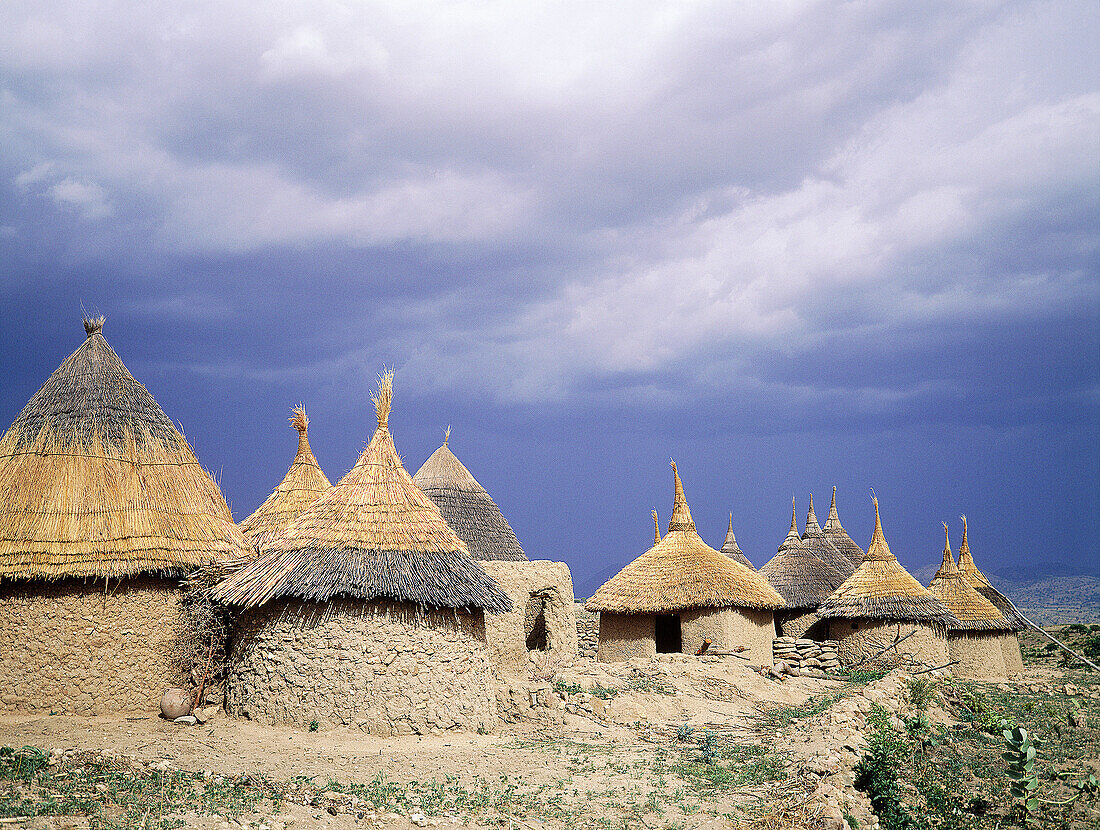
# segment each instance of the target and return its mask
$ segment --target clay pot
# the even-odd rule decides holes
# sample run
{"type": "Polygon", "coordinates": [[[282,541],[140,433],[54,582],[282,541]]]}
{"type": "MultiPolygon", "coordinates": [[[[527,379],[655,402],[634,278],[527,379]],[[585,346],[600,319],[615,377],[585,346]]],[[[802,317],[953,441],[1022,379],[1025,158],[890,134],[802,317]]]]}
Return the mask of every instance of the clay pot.
{"type": "Polygon", "coordinates": [[[177,688],[170,688],[164,692],[161,702],[161,715],[167,719],[173,720],[191,713],[192,695],[183,689],[177,688]]]}

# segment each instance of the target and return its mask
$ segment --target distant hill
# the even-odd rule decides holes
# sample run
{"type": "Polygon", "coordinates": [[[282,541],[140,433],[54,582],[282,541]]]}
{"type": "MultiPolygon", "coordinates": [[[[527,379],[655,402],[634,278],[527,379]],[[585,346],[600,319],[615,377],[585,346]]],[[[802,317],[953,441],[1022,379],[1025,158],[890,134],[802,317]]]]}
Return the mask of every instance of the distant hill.
{"type": "MultiPolygon", "coordinates": [[[[992,584],[1005,595],[1027,616],[1038,624],[1043,626],[1073,623],[1100,623],[1100,576],[1082,574],[1064,575],[1040,574],[1017,568],[1000,572],[984,571],[992,584]]],[[[913,570],[913,574],[922,584],[928,585],[939,565],[931,565],[913,570]]]]}

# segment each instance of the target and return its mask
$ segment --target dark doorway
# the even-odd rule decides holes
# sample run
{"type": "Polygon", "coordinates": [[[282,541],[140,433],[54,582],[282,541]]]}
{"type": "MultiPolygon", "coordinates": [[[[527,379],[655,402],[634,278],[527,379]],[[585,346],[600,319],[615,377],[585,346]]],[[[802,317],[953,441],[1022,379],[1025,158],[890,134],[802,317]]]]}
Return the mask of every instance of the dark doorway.
{"type": "Polygon", "coordinates": [[[679,614],[663,615],[656,615],[655,622],[656,653],[678,653],[682,651],[681,625],[679,614]]]}
{"type": "Polygon", "coordinates": [[[803,633],[802,637],[806,639],[811,639],[816,641],[820,641],[829,639],[829,621],[826,619],[819,620],[814,623],[803,633]]]}
{"type": "Polygon", "coordinates": [[[528,651],[549,651],[549,646],[545,613],[547,598],[545,594],[539,593],[532,593],[525,609],[525,619],[526,647],[528,651]]]}

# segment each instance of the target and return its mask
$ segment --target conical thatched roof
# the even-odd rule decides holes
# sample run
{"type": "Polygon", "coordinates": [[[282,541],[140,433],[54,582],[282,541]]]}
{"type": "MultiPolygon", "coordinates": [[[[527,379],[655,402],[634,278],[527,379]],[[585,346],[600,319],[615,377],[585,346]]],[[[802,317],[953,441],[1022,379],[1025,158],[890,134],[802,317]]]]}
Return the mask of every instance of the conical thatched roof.
{"type": "Polygon", "coordinates": [[[756,569],[738,546],[733,529],[732,522],[732,513],[730,513],[728,530],[722,547],[720,552],[724,554],[728,557],[754,570],[756,569]]]}
{"type": "Polygon", "coordinates": [[[978,593],[966,580],[957,567],[950,548],[948,526],[944,522],[945,542],[942,564],[930,583],[929,589],[933,595],[940,599],[953,615],[960,621],[960,625],[949,627],[955,630],[971,630],[1008,631],[1011,627],[1000,611],[990,602],[978,593]]]}
{"type": "Polygon", "coordinates": [[[61,364],[31,398],[0,442],[0,578],[118,577],[146,573],[180,575],[204,565],[247,558],[252,549],[235,524],[218,486],[199,464],[190,447],[147,390],[130,373],[102,335],[103,318],[84,321],[86,341],[61,364]]]}
{"type": "Polygon", "coordinates": [[[997,608],[1009,623],[1013,630],[1022,630],[1028,627],[1026,620],[1018,613],[1009,600],[994,587],[987,578],[976,566],[969,549],[966,517],[962,515],[963,529],[963,537],[960,547],[958,569],[969,584],[980,594],[997,608]]]}
{"type": "Polygon", "coordinates": [[[812,493],[809,498],[809,506],[804,531],[801,538],[806,547],[816,556],[831,565],[845,578],[854,573],[856,565],[846,556],[842,553],[828,540],[819,524],[814,511],[812,493]]]}
{"type": "Polygon", "coordinates": [[[297,453],[283,480],[254,513],[241,522],[240,529],[258,548],[264,546],[283,531],[314,501],[332,486],[312,454],[307,434],[309,421],[303,408],[297,407],[292,410],[291,424],[298,431],[298,446],[297,453]]]}
{"type": "Polygon", "coordinates": [[[654,545],[658,544],[661,540],[660,528],[658,514],[655,508],[652,512],[652,516],[654,523],[655,534],[654,539],[654,545]]]}
{"type": "Polygon", "coordinates": [[[792,515],[791,526],[787,536],[780,545],[776,554],[759,571],[785,600],[787,609],[815,609],[844,581],[845,576],[832,565],[814,555],[798,535],[795,504],[792,498],[792,515]]]}
{"type": "Polygon", "coordinates": [[[891,552],[883,534],[879,513],[877,498],[875,498],[875,528],[865,559],[857,569],[819,608],[818,613],[822,618],[867,618],[932,623],[956,628],[960,623],[943,604],[906,571],[891,552]]]}
{"type": "Polygon", "coordinates": [[[479,560],[497,560],[526,561],[527,557],[519,543],[513,530],[491,497],[448,447],[450,431],[448,426],[443,445],[432,454],[414,476],[413,480],[437,506],[449,525],[466,545],[471,556],[479,560]]]}
{"type": "Polygon", "coordinates": [[[690,608],[713,607],[744,607],[773,610],[783,606],[782,598],[755,572],[706,545],[697,532],[688,507],[680,478],[673,462],[675,492],[674,509],[665,537],[603,585],[585,605],[589,611],[635,614],[667,613],[690,608]]]}
{"type": "Polygon", "coordinates": [[[469,555],[465,546],[443,518],[436,506],[414,483],[402,465],[387,425],[392,397],[392,372],[383,373],[375,400],[379,427],[353,468],[340,481],[309,506],[281,535],[267,544],[256,560],[221,583],[212,593],[217,600],[250,608],[281,596],[322,602],[338,595],[365,600],[386,599],[442,608],[480,608],[494,613],[511,611],[511,600],[469,555]]]}
{"type": "Polygon", "coordinates": [[[830,508],[823,531],[827,539],[846,557],[857,567],[862,561],[865,555],[864,551],[848,534],[841,525],[836,506],[836,487],[834,486],[832,492],[832,498],[830,508]]]}

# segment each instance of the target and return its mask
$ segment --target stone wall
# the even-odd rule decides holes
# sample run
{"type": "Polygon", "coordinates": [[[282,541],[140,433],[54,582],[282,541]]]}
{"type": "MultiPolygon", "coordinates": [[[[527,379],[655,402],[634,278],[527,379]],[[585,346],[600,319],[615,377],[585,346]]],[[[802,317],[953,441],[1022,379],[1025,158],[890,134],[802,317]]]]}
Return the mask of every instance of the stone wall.
{"type": "Polygon", "coordinates": [[[185,629],[181,612],[179,581],[135,576],[104,586],[103,580],[5,581],[0,587],[0,709],[8,711],[33,711],[86,715],[159,713],[159,701],[165,689],[185,683],[180,639],[185,629]]]}
{"type": "Polygon", "coordinates": [[[715,651],[734,651],[741,647],[745,648],[744,656],[755,665],[771,664],[774,629],[773,611],[743,608],[722,608],[718,609],[691,609],[680,612],[682,651],[686,654],[695,654],[705,639],[710,639],[715,651]]]}
{"type": "Polygon", "coordinates": [[[229,659],[226,693],[227,711],[265,723],[287,723],[307,728],[314,721],[322,728],[343,725],[380,735],[423,734],[440,730],[491,730],[496,728],[496,698],[486,646],[483,616],[456,612],[426,611],[409,604],[335,600],[322,604],[283,600],[245,611],[237,622],[229,659]]]}
{"type": "Polygon", "coordinates": [[[902,665],[912,660],[931,666],[940,666],[948,662],[948,647],[945,634],[929,625],[906,622],[896,622],[867,619],[830,619],[829,636],[838,643],[837,649],[841,664],[847,666],[876,654],[898,638],[907,637],[899,645],[880,656],[863,664],[867,668],[889,668],[902,665]]]}
{"type": "Polygon", "coordinates": [[[577,655],[577,625],[571,576],[567,564],[550,561],[493,561],[480,561],[486,571],[512,599],[513,611],[503,615],[487,614],[485,620],[486,640],[491,660],[498,669],[515,672],[526,669],[528,655],[527,640],[537,608],[541,608],[545,623],[546,655],[571,659],[577,655]]]}
{"type": "Polygon", "coordinates": [[[785,637],[801,638],[808,637],[807,632],[820,619],[814,611],[798,610],[800,611],[780,611],[776,612],[779,622],[780,634],[785,637]]]}
{"type": "Polygon", "coordinates": [[[599,624],[600,616],[598,612],[591,612],[586,610],[581,602],[575,604],[575,611],[578,645],[578,652],[582,657],[595,658],[597,654],[599,639],[599,624]]]}
{"type": "Polygon", "coordinates": [[[949,658],[957,663],[949,668],[956,676],[972,679],[1003,679],[1007,677],[1000,632],[965,631],[951,631],[948,635],[949,658]]]}
{"type": "Polygon", "coordinates": [[[601,662],[614,662],[628,660],[636,657],[653,658],[656,654],[655,629],[655,619],[653,615],[640,614],[636,615],[625,615],[602,612],[600,617],[597,659],[601,662]]]}

